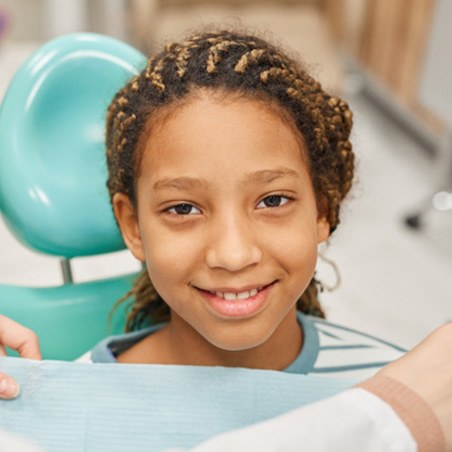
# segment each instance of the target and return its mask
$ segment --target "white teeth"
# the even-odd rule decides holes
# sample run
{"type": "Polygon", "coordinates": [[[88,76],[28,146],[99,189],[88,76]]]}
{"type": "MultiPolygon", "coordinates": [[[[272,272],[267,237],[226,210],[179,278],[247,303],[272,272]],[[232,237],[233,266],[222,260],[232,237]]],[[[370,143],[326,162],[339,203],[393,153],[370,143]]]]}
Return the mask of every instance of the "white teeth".
{"type": "Polygon", "coordinates": [[[256,295],[259,291],[260,290],[256,288],[249,291],[245,291],[240,293],[229,293],[215,292],[215,295],[229,301],[234,300],[240,300],[247,299],[256,295]]]}
{"type": "Polygon", "coordinates": [[[257,289],[253,289],[249,292],[250,296],[250,297],[254,296],[260,291],[257,289]]]}
{"type": "Polygon", "coordinates": [[[237,295],[237,299],[246,299],[251,297],[250,292],[241,292],[243,293],[238,293],[237,295]]]}

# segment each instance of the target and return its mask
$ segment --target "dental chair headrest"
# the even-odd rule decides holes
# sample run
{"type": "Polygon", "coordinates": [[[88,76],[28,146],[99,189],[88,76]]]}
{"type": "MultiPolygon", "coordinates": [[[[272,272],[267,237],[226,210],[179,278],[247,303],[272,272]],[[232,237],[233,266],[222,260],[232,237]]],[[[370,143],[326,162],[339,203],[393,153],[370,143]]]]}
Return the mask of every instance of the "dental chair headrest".
{"type": "Polygon", "coordinates": [[[0,110],[0,207],[9,228],[20,241],[38,251],[69,258],[111,252],[124,247],[110,207],[106,185],[106,172],[104,136],[106,110],[116,91],[145,66],[146,59],[140,52],[126,44],[106,36],[87,33],[77,33],[58,38],[43,46],[22,65],[10,85],[0,110]]]}

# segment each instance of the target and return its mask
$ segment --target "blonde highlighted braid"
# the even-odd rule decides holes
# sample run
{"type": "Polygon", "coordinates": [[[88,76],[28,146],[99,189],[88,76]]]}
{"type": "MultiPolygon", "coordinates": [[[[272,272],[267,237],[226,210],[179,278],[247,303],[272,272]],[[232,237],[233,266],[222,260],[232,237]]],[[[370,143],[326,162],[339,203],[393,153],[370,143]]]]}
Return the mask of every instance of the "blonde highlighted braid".
{"type": "MultiPolygon", "coordinates": [[[[111,198],[117,192],[126,193],[136,207],[135,182],[142,152],[140,139],[145,132],[145,126],[162,108],[183,100],[191,93],[201,89],[215,90],[270,102],[277,105],[288,114],[302,136],[306,146],[311,175],[320,214],[325,216],[333,233],[339,223],[340,204],[352,186],[354,170],[354,157],[349,137],[352,126],[352,114],[346,102],[337,97],[333,97],[324,92],[320,84],[306,73],[298,63],[285,55],[282,51],[257,37],[231,31],[217,31],[191,35],[184,41],[170,44],[150,59],[145,69],[117,93],[108,110],[106,137],[109,177],[107,183],[111,198]]],[[[135,329],[149,321],[160,321],[169,318],[169,308],[155,291],[145,269],[126,298],[133,297],[134,301],[127,322],[127,330],[135,329]]],[[[310,284],[298,301],[298,309],[313,315],[324,316],[317,295],[317,282],[314,277],[310,284]]]]}

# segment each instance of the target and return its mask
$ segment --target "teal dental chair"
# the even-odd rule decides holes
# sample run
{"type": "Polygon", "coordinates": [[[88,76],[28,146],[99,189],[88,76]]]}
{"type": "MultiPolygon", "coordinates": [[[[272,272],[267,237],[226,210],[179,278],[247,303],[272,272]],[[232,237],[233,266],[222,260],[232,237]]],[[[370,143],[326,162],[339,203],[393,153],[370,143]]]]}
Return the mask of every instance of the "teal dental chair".
{"type": "Polygon", "coordinates": [[[123,249],[124,245],[113,217],[106,187],[106,165],[104,157],[104,121],[107,107],[117,90],[144,67],[146,60],[141,53],[126,44],[108,37],[95,34],[81,33],[57,38],[40,48],[20,68],[10,85],[0,109],[0,210],[8,227],[20,242],[34,250],[61,258],[65,283],[61,286],[40,288],[0,284],[0,313],[10,317],[32,329],[38,334],[44,359],[71,359],[78,357],[107,335],[122,332],[125,314],[123,308],[118,309],[109,324],[109,315],[116,301],[129,290],[135,274],[76,284],[71,279],[70,258],[107,253],[123,249]]]}

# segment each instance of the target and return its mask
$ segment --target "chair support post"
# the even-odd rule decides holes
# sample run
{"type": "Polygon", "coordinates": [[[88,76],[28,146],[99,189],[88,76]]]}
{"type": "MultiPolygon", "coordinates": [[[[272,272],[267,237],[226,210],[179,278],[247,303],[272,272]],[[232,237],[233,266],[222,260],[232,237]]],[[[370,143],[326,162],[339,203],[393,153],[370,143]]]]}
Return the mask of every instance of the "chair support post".
{"type": "Polygon", "coordinates": [[[70,261],[69,259],[61,259],[60,263],[62,274],[64,284],[72,284],[73,282],[73,278],[71,266],[70,261]]]}

